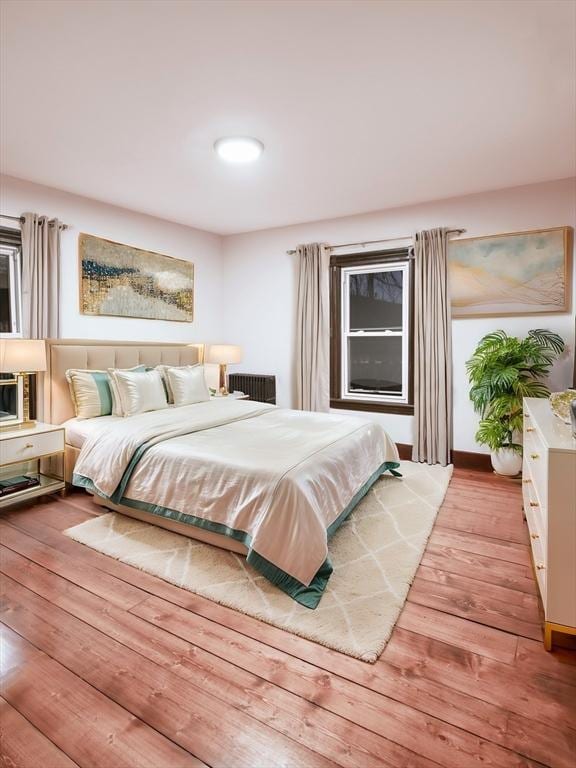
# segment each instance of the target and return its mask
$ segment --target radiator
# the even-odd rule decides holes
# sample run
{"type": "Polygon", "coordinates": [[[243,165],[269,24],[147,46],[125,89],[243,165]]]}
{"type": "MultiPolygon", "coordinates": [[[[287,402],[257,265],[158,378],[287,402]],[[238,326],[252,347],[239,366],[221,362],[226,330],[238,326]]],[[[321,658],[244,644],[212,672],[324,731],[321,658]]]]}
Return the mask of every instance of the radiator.
{"type": "Polygon", "coordinates": [[[250,396],[250,400],[274,404],[276,403],[276,385],[275,376],[271,375],[246,374],[241,373],[229,374],[229,380],[228,387],[230,391],[241,391],[250,396]]]}

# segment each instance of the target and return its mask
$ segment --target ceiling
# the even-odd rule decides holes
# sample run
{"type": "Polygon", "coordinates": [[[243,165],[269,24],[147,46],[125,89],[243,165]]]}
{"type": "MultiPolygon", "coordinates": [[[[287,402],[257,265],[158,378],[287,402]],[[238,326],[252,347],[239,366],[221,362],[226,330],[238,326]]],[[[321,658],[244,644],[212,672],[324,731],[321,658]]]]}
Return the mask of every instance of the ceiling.
{"type": "Polygon", "coordinates": [[[1,32],[2,129],[0,151],[4,173],[214,232],[226,234],[334,217],[576,175],[576,4],[570,0],[367,0],[213,0],[81,0],[3,0],[1,32]],[[225,165],[212,150],[215,139],[228,135],[252,135],[267,146],[259,162],[249,166],[225,165]]]}

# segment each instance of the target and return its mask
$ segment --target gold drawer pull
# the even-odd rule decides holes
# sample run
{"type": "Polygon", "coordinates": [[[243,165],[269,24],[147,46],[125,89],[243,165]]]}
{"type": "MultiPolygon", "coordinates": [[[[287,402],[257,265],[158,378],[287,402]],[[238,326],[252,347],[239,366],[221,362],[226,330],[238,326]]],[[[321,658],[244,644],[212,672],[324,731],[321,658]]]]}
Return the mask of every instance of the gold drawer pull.
{"type": "Polygon", "coordinates": [[[528,484],[532,482],[531,479],[523,479],[523,483],[526,484],[528,484]]]}
{"type": "Polygon", "coordinates": [[[541,564],[537,564],[536,567],[537,570],[543,570],[545,569],[545,565],[541,564]]]}
{"type": "Polygon", "coordinates": [[[27,449],[30,448],[34,448],[34,444],[32,443],[28,443],[23,446],[27,449]]]}
{"type": "Polygon", "coordinates": [[[535,540],[540,538],[538,534],[532,533],[531,536],[532,539],[536,539],[535,540]]]}
{"type": "Polygon", "coordinates": [[[535,429],[531,427],[527,427],[529,428],[526,428],[526,432],[534,432],[535,430],[535,429]]]}
{"type": "Polygon", "coordinates": [[[530,458],[534,460],[538,459],[539,458],[539,454],[533,454],[535,453],[531,454],[530,453],[530,458]]]}
{"type": "Polygon", "coordinates": [[[530,501],[529,504],[532,507],[537,507],[540,505],[536,502],[530,501]]]}

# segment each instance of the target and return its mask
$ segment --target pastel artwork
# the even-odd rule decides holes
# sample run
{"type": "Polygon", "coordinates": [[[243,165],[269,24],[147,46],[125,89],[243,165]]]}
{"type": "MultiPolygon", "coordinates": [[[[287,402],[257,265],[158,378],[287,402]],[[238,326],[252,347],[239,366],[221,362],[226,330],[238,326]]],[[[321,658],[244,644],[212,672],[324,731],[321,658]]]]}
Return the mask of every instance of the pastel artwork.
{"type": "Polygon", "coordinates": [[[558,228],[545,231],[458,240],[451,242],[449,249],[449,271],[453,316],[496,315],[567,311],[567,228],[558,228]]]}

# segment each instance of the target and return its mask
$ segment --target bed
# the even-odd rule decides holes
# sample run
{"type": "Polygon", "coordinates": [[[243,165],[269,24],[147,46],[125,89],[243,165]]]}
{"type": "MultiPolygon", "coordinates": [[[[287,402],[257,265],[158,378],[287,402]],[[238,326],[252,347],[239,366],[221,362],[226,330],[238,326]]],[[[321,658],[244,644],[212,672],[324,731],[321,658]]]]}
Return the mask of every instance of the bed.
{"type": "Polygon", "coordinates": [[[48,369],[44,386],[44,410],[51,423],[66,424],[66,480],[91,492],[98,503],[133,517],[242,554],[252,566],[301,605],[316,608],[332,572],[327,541],[383,472],[396,470],[398,463],[397,449],[380,425],[360,418],[294,411],[256,402],[222,398],[123,418],[107,416],[80,421],[75,418],[64,371],[69,368],[101,369],[163,364],[182,365],[203,361],[202,346],[64,341],[48,342],[48,369]]]}

